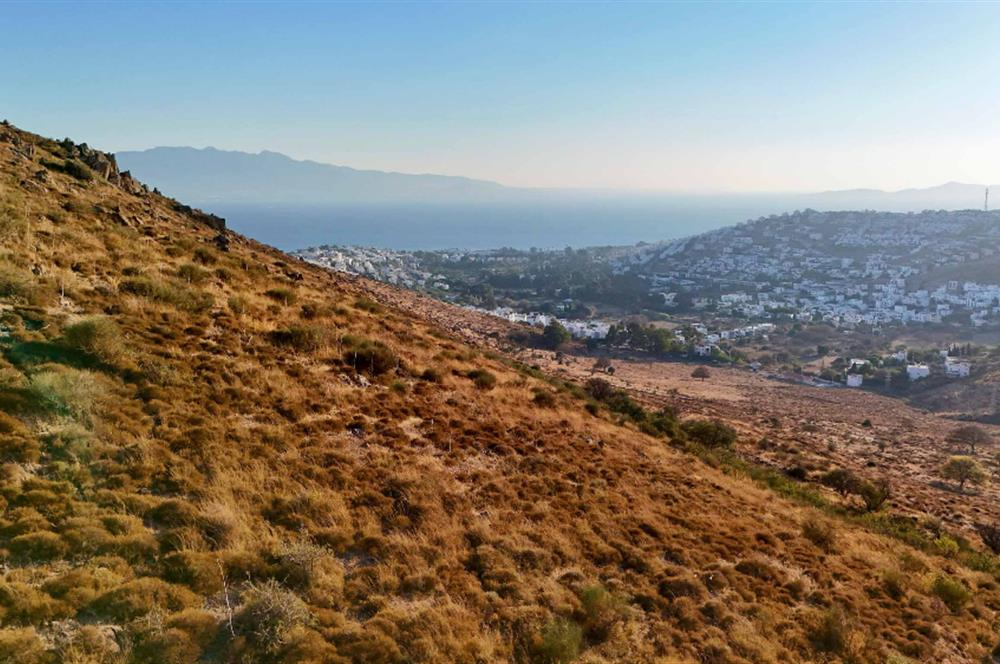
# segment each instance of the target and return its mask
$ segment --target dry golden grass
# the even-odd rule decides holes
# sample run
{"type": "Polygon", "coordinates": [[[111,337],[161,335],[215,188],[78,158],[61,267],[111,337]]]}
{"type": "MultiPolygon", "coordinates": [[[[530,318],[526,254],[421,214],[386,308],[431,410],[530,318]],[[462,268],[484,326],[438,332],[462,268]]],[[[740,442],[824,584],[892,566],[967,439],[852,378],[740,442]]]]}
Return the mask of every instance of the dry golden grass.
{"type": "Polygon", "coordinates": [[[579,391],[453,339],[444,326],[395,307],[392,291],[315,268],[229,232],[227,251],[215,244],[216,231],[159,194],[130,194],[104,181],[80,182],[61,172],[36,177],[42,158],[65,158],[74,148],[0,126],[0,262],[0,350],[1,547],[5,565],[0,583],[0,662],[693,662],[888,661],[899,654],[922,661],[980,662],[996,647],[1000,590],[995,576],[795,502],[675,447],[599,405],[588,412],[579,391]],[[105,323],[65,336],[73,325],[96,316],[105,323]]]}

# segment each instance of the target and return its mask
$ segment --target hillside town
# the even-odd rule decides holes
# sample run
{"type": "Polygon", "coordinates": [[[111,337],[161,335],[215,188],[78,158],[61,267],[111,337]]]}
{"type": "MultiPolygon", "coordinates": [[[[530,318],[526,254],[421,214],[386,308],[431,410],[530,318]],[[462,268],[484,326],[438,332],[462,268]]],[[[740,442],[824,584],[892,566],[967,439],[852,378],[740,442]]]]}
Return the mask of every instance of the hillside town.
{"type": "Polygon", "coordinates": [[[691,307],[721,315],[763,320],[784,313],[804,320],[820,319],[838,326],[937,323],[953,320],[979,327],[995,321],[1000,311],[1000,275],[995,258],[1000,241],[1000,213],[972,211],[928,211],[920,213],[848,212],[805,211],[768,217],[683,240],[642,248],[614,265],[616,272],[639,271],[668,307],[677,305],[680,293],[689,294],[691,307]]]}

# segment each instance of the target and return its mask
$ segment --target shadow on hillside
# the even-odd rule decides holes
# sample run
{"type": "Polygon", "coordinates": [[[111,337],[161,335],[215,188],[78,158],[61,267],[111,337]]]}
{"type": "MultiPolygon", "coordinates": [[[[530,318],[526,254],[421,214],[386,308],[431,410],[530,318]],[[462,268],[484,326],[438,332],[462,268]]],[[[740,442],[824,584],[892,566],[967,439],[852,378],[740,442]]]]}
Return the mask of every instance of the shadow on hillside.
{"type": "Polygon", "coordinates": [[[56,343],[45,341],[30,341],[16,343],[5,350],[4,354],[9,361],[20,369],[38,365],[53,363],[67,366],[78,369],[101,369],[102,365],[97,359],[81,351],[71,349],[56,343]]]}

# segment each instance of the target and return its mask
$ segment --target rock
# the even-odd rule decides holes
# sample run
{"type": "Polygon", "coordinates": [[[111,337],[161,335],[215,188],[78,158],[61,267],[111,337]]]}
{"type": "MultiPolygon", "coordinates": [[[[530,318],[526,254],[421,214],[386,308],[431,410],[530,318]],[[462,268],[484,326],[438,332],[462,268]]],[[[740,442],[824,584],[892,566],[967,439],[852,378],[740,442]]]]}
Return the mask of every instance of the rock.
{"type": "Polygon", "coordinates": [[[220,233],[213,238],[213,242],[218,250],[228,253],[230,245],[230,240],[228,236],[223,233],[220,233]]]}

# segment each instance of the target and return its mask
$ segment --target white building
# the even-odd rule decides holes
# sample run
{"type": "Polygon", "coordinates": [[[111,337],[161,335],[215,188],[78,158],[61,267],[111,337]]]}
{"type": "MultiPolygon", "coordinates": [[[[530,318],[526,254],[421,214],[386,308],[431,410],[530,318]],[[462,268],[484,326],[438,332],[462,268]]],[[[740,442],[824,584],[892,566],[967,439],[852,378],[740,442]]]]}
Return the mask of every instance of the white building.
{"type": "Polygon", "coordinates": [[[956,361],[952,358],[946,358],[945,371],[949,377],[968,377],[970,373],[971,367],[968,362],[956,361]]]}
{"type": "Polygon", "coordinates": [[[930,374],[930,368],[925,364],[911,364],[907,366],[907,373],[909,380],[913,381],[928,377],[930,374]]]}
{"type": "Polygon", "coordinates": [[[861,387],[863,383],[863,375],[861,374],[851,373],[853,374],[847,374],[847,387],[861,387]]]}

